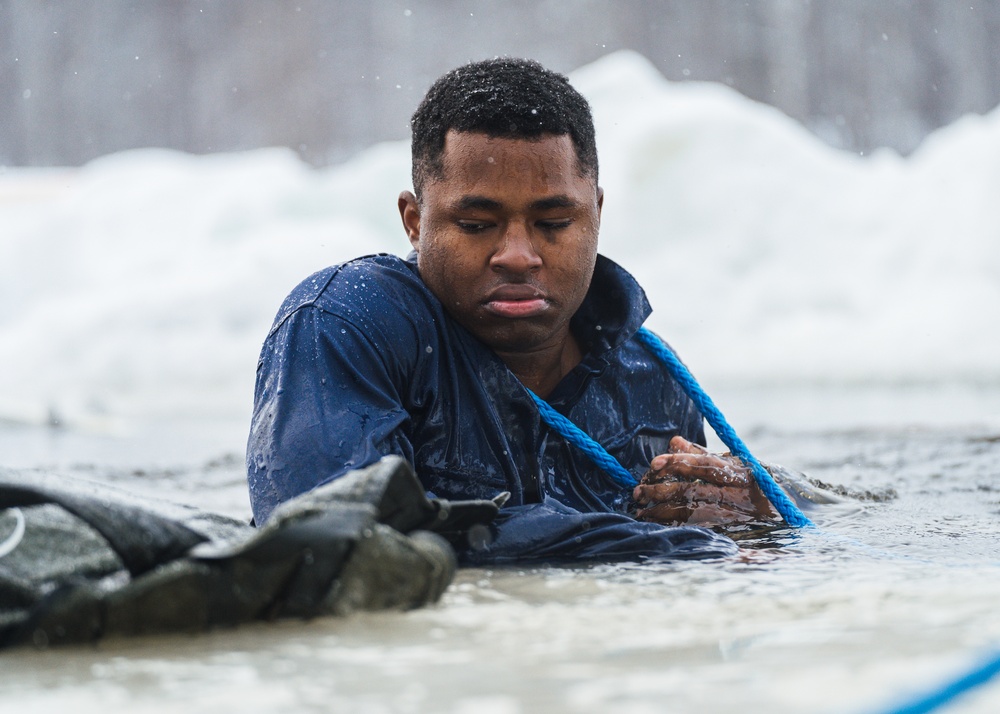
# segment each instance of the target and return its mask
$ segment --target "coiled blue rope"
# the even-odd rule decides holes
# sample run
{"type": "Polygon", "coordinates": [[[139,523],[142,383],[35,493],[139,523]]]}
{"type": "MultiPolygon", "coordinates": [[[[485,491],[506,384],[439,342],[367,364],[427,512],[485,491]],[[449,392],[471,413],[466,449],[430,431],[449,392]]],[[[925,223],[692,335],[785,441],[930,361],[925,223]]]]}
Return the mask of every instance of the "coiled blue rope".
{"type": "MultiPolygon", "coordinates": [[[[731,453],[740,458],[751,471],[758,485],[770,502],[789,525],[796,527],[813,526],[811,522],[791,500],[751,453],[689,371],[659,338],[645,328],[640,328],[637,335],[641,342],[655,354],[693,402],[731,453]]],[[[637,484],[637,479],[597,442],[536,395],[531,393],[543,419],[569,442],[579,449],[621,486],[631,488],[637,484]]]]}

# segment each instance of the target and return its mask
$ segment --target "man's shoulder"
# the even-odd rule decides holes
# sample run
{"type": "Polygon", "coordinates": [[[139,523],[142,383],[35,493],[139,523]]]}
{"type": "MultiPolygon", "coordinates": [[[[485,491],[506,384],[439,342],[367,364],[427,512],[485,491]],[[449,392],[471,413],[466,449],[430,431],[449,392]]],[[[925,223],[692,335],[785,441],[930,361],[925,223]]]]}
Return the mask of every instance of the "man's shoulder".
{"type": "Polygon", "coordinates": [[[416,271],[414,264],[395,255],[380,253],[359,257],[321,270],[309,276],[293,289],[280,307],[272,328],[272,332],[299,310],[313,308],[345,317],[368,313],[373,309],[385,312],[397,304],[412,310],[423,301],[416,298],[426,298],[428,292],[416,271]]]}

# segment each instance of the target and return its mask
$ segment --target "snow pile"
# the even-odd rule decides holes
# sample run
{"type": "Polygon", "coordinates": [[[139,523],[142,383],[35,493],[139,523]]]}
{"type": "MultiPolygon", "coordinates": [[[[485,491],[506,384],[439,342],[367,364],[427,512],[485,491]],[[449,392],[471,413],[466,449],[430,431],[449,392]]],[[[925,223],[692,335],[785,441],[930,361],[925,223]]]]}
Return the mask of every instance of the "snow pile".
{"type": "Polygon", "coordinates": [[[769,106],[752,103],[719,84],[669,84],[640,56],[618,53],[579,71],[573,79],[595,106],[606,196],[601,248],[627,266],[647,289],[656,311],[650,322],[673,342],[698,372],[755,380],[807,379],[897,381],[966,378],[996,380],[1000,372],[1000,215],[989,196],[1000,196],[1000,111],[986,117],[970,116],[930,137],[922,148],[907,160],[889,151],[865,158],[829,149],[793,121],[769,106]]]}
{"type": "MultiPolygon", "coordinates": [[[[649,324],[671,341],[698,375],[735,382],[796,380],[818,381],[997,380],[1000,376],[1000,216],[989,196],[1000,195],[1000,113],[965,119],[933,136],[908,160],[889,153],[863,158],[831,150],[787,117],[719,85],[668,83],[640,56],[619,52],[580,70],[571,77],[594,105],[606,197],[601,250],[637,275],[656,309],[649,324]]],[[[61,419],[83,425],[114,425],[129,419],[245,417],[249,410],[257,352],[279,303],[295,283],[323,266],[365,253],[409,251],[395,207],[397,193],[409,185],[408,145],[397,143],[376,146],[347,164],[316,172],[282,149],[197,157],[157,149],[107,156],[77,171],[52,173],[15,169],[0,172],[0,419],[29,422],[61,419]]]]}

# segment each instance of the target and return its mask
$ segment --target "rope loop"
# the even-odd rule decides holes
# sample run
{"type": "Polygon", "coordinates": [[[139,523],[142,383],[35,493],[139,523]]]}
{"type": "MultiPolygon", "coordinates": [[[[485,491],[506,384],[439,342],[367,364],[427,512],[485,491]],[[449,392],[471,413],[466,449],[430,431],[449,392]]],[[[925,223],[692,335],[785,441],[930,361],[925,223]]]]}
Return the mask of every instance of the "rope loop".
{"type": "MultiPolygon", "coordinates": [[[[677,357],[655,334],[643,327],[635,335],[664,365],[675,381],[679,384],[733,455],[738,456],[751,471],[758,485],[771,503],[789,525],[795,527],[813,527],[812,523],[789,498],[747,448],[712,401],[677,357]]],[[[637,484],[635,477],[598,443],[550,405],[529,390],[544,421],[569,442],[577,447],[622,487],[631,488],[637,484]]],[[[945,706],[968,691],[985,684],[1000,673],[1000,651],[993,654],[961,676],[915,699],[887,711],[883,714],[926,714],[945,706]]]]}
{"type": "MultiPolygon", "coordinates": [[[[751,453],[692,375],[668,347],[654,334],[644,327],[639,329],[636,336],[663,364],[674,379],[679,384],[733,455],[737,456],[751,471],[758,485],[769,501],[789,525],[796,527],[813,526],[812,522],[798,508],[751,453]]],[[[529,390],[543,420],[565,439],[579,449],[618,484],[624,488],[632,488],[638,483],[635,477],[597,442],[549,404],[529,390]]]]}
{"type": "Polygon", "coordinates": [[[645,327],[641,327],[635,336],[658,357],[708,422],[723,443],[749,468],[761,490],[789,526],[798,527],[813,526],[812,522],[808,519],[780,487],[752,454],[687,368],[662,340],[645,327]]]}

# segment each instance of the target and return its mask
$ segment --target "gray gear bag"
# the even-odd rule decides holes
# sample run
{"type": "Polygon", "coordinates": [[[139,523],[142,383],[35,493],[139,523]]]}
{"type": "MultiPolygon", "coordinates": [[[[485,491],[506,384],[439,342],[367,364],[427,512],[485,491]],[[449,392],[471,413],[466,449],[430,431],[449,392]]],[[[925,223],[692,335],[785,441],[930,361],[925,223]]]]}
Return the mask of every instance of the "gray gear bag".
{"type": "Polygon", "coordinates": [[[204,630],[252,621],[348,614],[356,610],[409,609],[436,602],[455,574],[456,560],[450,543],[463,544],[476,529],[484,530],[499,510],[494,501],[451,502],[428,498],[407,461],[392,455],[281,505],[261,529],[225,517],[192,510],[170,516],[124,494],[93,484],[65,483],[39,477],[0,472],[0,647],[88,642],[108,636],[204,630]]]}

